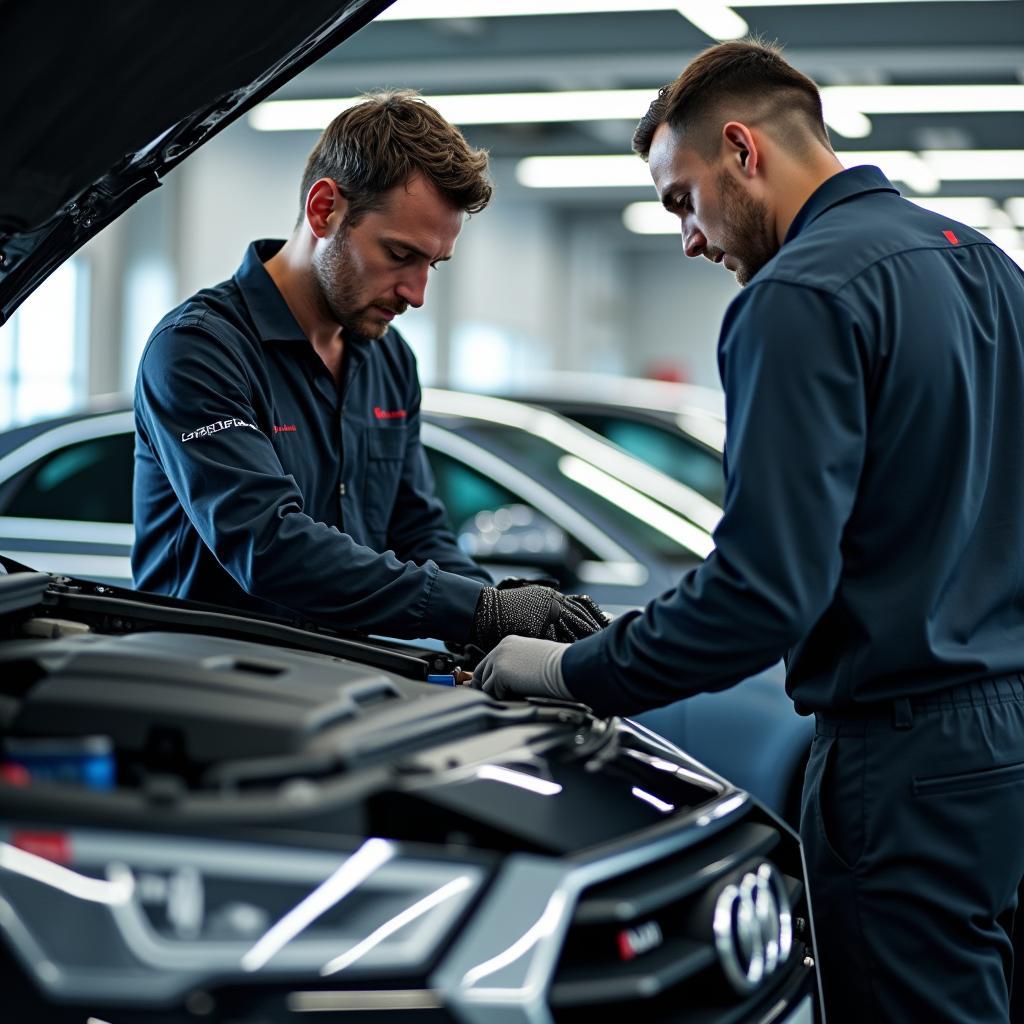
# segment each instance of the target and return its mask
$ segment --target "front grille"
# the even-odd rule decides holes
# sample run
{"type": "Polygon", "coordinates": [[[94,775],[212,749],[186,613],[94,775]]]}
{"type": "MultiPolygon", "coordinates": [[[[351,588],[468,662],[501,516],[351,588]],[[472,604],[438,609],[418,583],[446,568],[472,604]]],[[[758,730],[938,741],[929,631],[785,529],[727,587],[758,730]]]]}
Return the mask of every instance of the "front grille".
{"type": "Polygon", "coordinates": [[[795,842],[772,825],[746,820],[705,842],[645,868],[593,886],[581,893],[548,997],[557,1024],[591,1022],[596,1011],[607,1019],[627,1019],[627,1014],[642,1012],[644,1023],[676,1021],[697,1024],[743,1021],[773,1000],[797,971],[805,973],[802,934],[806,915],[799,857],[795,842]],[[727,980],[716,946],[712,922],[718,897],[729,884],[743,878],[766,862],[774,864],[790,899],[797,934],[786,960],[745,995],[727,980]]]}

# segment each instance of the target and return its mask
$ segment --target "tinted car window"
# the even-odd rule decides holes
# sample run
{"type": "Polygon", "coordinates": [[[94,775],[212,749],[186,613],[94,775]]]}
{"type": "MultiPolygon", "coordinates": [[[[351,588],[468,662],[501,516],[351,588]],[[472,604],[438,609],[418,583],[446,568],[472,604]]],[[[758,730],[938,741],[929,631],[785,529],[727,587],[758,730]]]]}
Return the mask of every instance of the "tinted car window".
{"type": "Polygon", "coordinates": [[[720,507],[724,504],[724,481],[722,465],[718,456],[689,441],[673,428],[662,428],[649,424],[608,416],[598,416],[572,413],[573,418],[652,466],[697,491],[720,507]]]}
{"type": "Polygon", "coordinates": [[[3,513],[12,516],[121,523],[131,523],[134,435],[126,433],[79,442],[59,449],[40,460],[23,474],[23,481],[3,513]]]}
{"type": "Polygon", "coordinates": [[[480,511],[491,510],[514,503],[521,503],[520,499],[509,491],[465,464],[439,451],[427,448],[427,452],[435,477],[437,494],[446,507],[452,527],[457,530],[480,511]]]}
{"type": "Polygon", "coordinates": [[[603,522],[605,530],[615,528],[644,545],[647,550],[670,561],[693,561],[697,555],[680,540],[656,528],[645,519],[643,511],[630,509],[602,492],[599,480],[604,471],[599,466],[583,463],[596,478],[593,485],[589,486],[567,474],[562,460],[566,458],[582,463],[559,446],[527,431],[496,424],[480,424],[473,427],[472,434],[485,447],[497,454],[504,454],[515,466],[528,466],[531,476],[545,484],[564,501],[600,527],[603,522]]]}

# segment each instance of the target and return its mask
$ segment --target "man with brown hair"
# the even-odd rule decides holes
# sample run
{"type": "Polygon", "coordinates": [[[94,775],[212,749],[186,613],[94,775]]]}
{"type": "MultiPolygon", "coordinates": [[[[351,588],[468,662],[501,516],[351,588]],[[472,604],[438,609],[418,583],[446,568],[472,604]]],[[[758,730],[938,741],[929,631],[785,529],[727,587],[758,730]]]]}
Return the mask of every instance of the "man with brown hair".
{"type": "Polygon", "coordinates": [[[470,149],[460,132],[412,92],[386,92],[344,111],[328,127],[310,155],[302,183],[300,216],[288,241],[255,241],[232,279],[193,296],[158,323],[142,356],[137,379],[134,578],[138,588],[222,605],[404,637],[432,637],[490,647],[509,632],[571,640],[600,628],[605,622],[594,603],[537,586],[495,589],[488,575],[458,548],[438,499],[420,439],[420,391],[413,354],[390,322],[409,307],[423,304],[429,271],[452,256],[465,214],[481,211],[491,198],[486,152],[470,149]]]}
{"type": "Polygon", "coordinates": [[[788,689],[799,710],[818,719],[805,785],[801,822],[825,1000],[830,1024],[994,1024],[1009,1019],[1013,932],[1024,861],[1024,275],[1005,253],[978,232],[908,203],[875,167],[842,168],[827,140],[817,88],[768,45],[734,41],[701,53],[655,100],[634,136],[664,206],[680,218],[684,253],[724,264],[745,287],[727,310],[719,342],[719,363],[727,405],[726,496],[714,552],[670,593],[572,646],[512,637],[499,644],[476,671],[480,686],[502,697],[540,692],[586,702],[602,713],[632,713],[733,684],[786,656],[788,689]]]}

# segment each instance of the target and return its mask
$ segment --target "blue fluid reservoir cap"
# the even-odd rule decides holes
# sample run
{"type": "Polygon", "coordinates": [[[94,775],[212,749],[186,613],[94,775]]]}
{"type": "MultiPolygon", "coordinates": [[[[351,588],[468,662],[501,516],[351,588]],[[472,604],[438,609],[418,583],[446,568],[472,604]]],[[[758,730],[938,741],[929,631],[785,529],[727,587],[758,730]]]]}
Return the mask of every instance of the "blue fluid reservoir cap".
{"type": "Polygon", "coordinates": [[[114,788],[116,781],[116,764],[112,741],[107,736],[85,736],[80,737],[30,738],[7,738],[3,744],[5,763],[18,765],[27,771],[32,781],[65,783],[81,785],[92,789],[107,790],[114,788]]]}

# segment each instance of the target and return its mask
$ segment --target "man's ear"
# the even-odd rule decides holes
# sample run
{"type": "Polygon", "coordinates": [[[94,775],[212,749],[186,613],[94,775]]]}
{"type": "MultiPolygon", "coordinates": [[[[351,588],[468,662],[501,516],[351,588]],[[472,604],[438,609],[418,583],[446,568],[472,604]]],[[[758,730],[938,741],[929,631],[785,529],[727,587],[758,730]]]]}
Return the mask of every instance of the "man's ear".
{"type": "Polygon", "coordinates": [[[322,238],[329,234],[333,225],[340,223],[344,218],[347,207],[347,201],[337,183],[332,178],[321,178],[312,185],[306,199],[305,213],[307,223],[315,237],[322,238]],[[332,218],[333,213],[339,215],[332,218]]]}
{"type": "Polygon", "coordinates": [[[722,133],[723,144],[728,161],[745,177],[753,177],[759,170],[759,150],[753,134],[748,126],[740,122],[730,121],[723,126],[722,133]]]}

